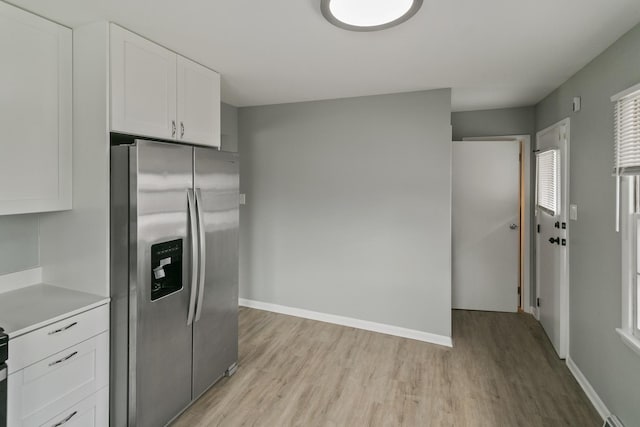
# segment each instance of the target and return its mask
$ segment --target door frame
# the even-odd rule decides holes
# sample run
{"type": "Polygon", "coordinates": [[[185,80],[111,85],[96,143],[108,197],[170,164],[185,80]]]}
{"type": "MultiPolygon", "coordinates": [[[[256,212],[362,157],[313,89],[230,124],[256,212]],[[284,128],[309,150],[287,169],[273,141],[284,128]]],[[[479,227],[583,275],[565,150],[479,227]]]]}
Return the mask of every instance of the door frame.
{"type": "MultiPolygon", "coordinates": [[[[562,172],[561,181],[561,208],[567,223],[567,227],[565,231],[565,236],[567,243],[561,257],[560,288],[560,342],[559,357],[563,359],[569,356],[570,335],[569,331],[570,321],[570,265],[571,231],[569,214],[570,202],[570,142],[571,138],[570,119],[568,117],[560,121],[537,132],[536,133],[536,153],[539,149],[538,144],[539,135],[547,132],[556,127],[565,126],[565,153],[561,153],[561,166],[562,172]]],[[[539,274],[536,275],[536,299],[540,296],[539,274]]],[[[537,243],[538,239],[536,234],[536,243],[535,247],[536,261],[536,273],[537,273],[537,254],[538,250],[537,243]]],[[[540,315],[538,307],[535,307],[535,316],[538,321],[540,320],[540,315]]],[[[538,208],[534,205],[534,212],[537,222],[538,208]]],[[[535,182],[537,183],[537,161],[535,182]]]]}
{"type": "Polygon", "coordinates": [[[531,293],[531,252],[532,246],[531,233],[533,229],[531,217],[532,202],[531,181],[531,158],[532,148],[530,135],[503,135],[501,136],[479,137],[463,137],[461,141],[513,141],[520,142],[521,146],[521,173],[524,177],[521,184],[524,188],[520,196],[521,211],[520,232],[520,242],[521,254],[520,261],[521,265],[520,272],[520,281],[521,285],[520,306],[521,309],[535,315],[530,293],[531,293]]]}

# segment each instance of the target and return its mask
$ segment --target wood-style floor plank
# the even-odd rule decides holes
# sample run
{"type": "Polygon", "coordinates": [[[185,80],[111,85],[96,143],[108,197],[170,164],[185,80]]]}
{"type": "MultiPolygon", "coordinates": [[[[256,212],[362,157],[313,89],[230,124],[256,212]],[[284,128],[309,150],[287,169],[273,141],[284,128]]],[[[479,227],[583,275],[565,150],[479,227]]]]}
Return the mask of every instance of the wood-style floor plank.
{"type": "Polygon", "coordinates": [[[223,379],[196,402],[174,423],[174,427],[219,426],[456,426],[508,427],[521,426],[557,426],[596,427],[602,424],[598,415],[562,361],[558,359],[539,323],[527,314],[517,314],[459,311],[453,311],[453,349],[402,338],[247,308],[240,308],[240,366],[233,377],[223,379]]]}

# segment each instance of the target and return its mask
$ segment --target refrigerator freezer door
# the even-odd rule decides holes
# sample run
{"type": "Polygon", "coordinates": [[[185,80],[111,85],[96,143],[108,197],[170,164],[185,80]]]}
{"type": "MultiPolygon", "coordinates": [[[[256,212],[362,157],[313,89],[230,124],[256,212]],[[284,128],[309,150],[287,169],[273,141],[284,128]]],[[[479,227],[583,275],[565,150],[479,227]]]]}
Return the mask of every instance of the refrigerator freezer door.
{"type": "Polygon", "coordinates": [[[131,263],[129,313],[130,317],[129,342],[130,350],[129,424],[139,427],[162,427],[191,402],[192,327],[188,325],[192,263],[188,192],[192,187],[193,178],[192,147],[137,140],[130,154],[130,213],[131,263]],[[152,299],[152,292],[162,289],[159,299],[152,299]]]}
{"type": "Polygon", "coordinates": [[[198,320],[194,322],[193,345],[193,398],[197,398],[222,376],[229,367],[237,362],[238,354],[238,307],[239,195],[239,169],[237,155],[204,148],[194,148],[194,183],[199,211],[204,223],[204,234],[206,246],[205,257],[201,261],[201,267],[204,271],[203,293],[198,296],[203,301],[196,309],[196,316],[198,320]]]}

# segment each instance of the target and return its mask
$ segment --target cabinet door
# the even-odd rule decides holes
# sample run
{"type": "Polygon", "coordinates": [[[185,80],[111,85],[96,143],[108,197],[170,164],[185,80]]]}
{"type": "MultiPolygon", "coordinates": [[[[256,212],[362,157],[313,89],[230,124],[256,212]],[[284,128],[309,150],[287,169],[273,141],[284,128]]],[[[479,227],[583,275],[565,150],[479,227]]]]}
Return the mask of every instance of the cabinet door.
{"type": "Polygon", "coordinates": [[[216,147],[220,147],[220,78],[219,74],[183,57],[178,56],[178,136],[181,141],[216,147]]]}
{"type": "Polygon", "coordinates": [[[0,56],[2,64],[0,68],[0,127],[2,131],[2,139],[0,161],[0,215],[71,209],[72,103],[72,30],[4,3],[0,1],[0,56]]]}
{"type": "Polygon", "coordinates": [[[110,25],[111,57],[111,131],[116,132],[166,139],[174,139],[176,135],[176,54],[154,43],[115,25],[110,25]]]}

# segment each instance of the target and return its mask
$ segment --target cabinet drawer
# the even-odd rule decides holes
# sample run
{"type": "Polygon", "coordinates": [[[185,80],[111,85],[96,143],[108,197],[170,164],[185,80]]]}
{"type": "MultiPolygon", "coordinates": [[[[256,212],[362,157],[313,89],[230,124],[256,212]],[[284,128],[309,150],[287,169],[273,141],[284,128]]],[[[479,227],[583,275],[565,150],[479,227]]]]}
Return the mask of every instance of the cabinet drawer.
{"type": "Polygon", "coordinates": [[[37,414],[30,418],[23,423],[23,427],[53,427],[57,426],[72,427],[107,427],[109,418],[108,411],[108,387],[105,387],[94,394],[74,405],[60,412],[52,417],[42,413],[37,414]]]}
{"type": "Polygon", "coordinates": [[[18,425],[26,425],[27,421],[35,417],[41,420],[46,420],[67,408],[86,398],[100,389],[108,386],[109,335],[107,331],[99,335],[47,358],[11,375],[9,379],[9,420],[18,425]]]}
{"type": "Polygon", "coordinates": [[[70,347],[78,343],[86,340],[107,330],[109,326],[109,313],[108,304],[99,307],[55,323],[11,340],[9,346],[9,356],[8,365],[10,374],[70,347]]]}

